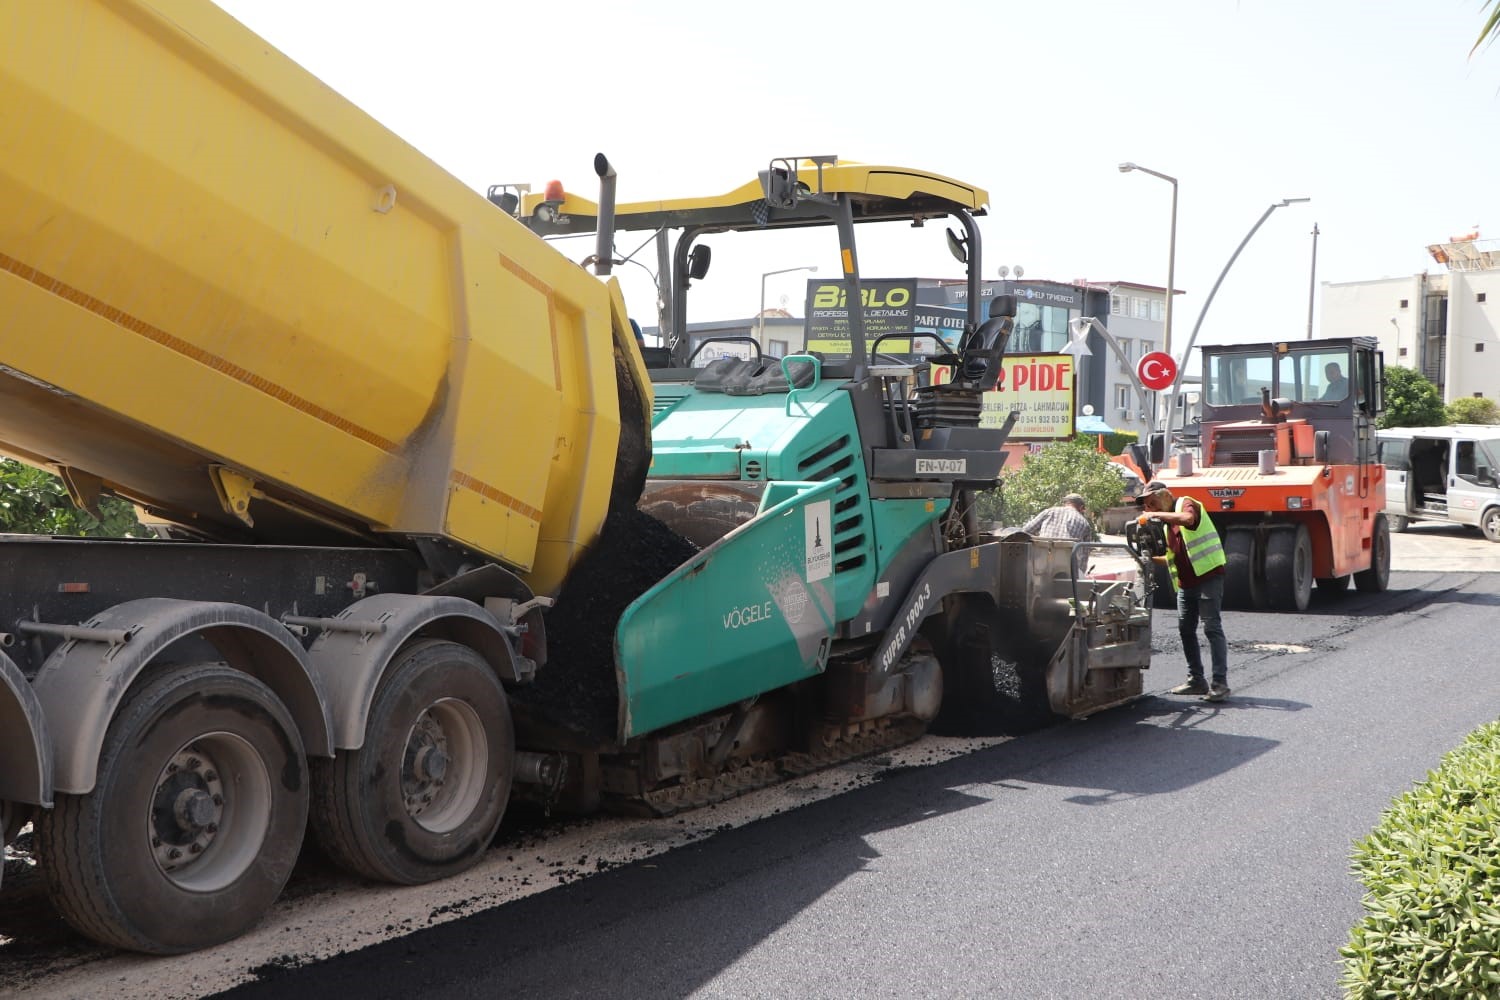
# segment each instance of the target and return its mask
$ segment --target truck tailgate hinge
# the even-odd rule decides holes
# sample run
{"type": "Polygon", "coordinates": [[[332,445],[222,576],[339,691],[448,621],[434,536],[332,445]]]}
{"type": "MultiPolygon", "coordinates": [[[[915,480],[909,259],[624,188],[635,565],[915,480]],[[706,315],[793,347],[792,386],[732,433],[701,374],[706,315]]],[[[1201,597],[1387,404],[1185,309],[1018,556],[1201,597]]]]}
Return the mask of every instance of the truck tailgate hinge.
{"type": "Polygon", "coordinates": [[[253,527],[253,519],[249,512],[249,502],[254,497],[264,496],[255,487],[255,480],[221,465],[210,465],[209,472],[215,491],[221,505],[225,512],[237,518],[247,526],[253,527]]]}

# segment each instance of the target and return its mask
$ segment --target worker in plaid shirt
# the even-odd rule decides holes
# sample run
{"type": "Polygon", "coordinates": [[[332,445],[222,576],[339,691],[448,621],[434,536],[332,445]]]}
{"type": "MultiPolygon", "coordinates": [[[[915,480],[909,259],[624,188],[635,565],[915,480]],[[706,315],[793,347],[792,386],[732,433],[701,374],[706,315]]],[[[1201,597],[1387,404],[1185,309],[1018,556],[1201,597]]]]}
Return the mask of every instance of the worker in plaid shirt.
{"type": "Polygon", "coordinates": [[[1086,515],[1086,501],[1080,494],[1070,493],[1063,497],[1060,504],[1042,511],[1025,524],[1022,530],[1028,534],[1035,536],[1066,538],[1081,542],[1098,540],[1095,529],[1086,515]]]}

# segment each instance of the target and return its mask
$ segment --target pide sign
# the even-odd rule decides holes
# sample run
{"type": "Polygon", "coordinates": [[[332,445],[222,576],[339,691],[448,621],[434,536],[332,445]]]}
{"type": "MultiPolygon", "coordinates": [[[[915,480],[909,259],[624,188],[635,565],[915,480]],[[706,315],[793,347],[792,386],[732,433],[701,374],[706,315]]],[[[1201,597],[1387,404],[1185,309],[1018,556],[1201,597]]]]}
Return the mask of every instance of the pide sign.
{"type": "MultiPolygon", "coordinates": [[[[1074,436],[1075,392],[1075,358],[1067,354],[1006,355],[996,390],[984,394],[981,427],[1001,427],[1012,411],[1018,411],[1018,418],[1010,436],[1011,441],[1065,439],[1074,436]]],[[[933,382],[946,382],[952,374],[944,366],[934,366],[933,382]]]]}

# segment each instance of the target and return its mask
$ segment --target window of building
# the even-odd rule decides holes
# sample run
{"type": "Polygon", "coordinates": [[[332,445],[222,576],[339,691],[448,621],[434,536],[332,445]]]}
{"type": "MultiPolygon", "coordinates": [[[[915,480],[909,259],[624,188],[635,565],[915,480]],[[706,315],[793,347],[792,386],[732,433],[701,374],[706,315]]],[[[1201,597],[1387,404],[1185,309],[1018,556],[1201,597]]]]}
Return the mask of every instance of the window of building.
{"type": "Polygon", "coordinates": [[[784,340],[778,340],[772,339],[767,341],[767,352],[771,357],[781,358],[786,356],[788,347],[788,342],[784,340]]]}
{"type": "Polygon", "coordinates": [[[1121,356],[1120,362],[1122,370],[1128,372],[1131,366],[1131,362],[1133,355],[1133,340],[1130,338],[1117,338],[1121,356]]]}
{"type": "Polygon", "coordinates": [[[1041,307],[1032,302],[1019,302],[1017,307],[1010,344],[1009,352],[1025,354],[1038,353],[1044,351],[1041,307]]]}
{"type": "Polygon", "coordinates": [[[1132,314],[1133,318],[1142,319],[1149,319],[1151,314],[1151,303],[1149,299],[1142,297],[1132,297],[1131,301],[1132,305],[1132,314]]]}
{"type": "Polygon", "coordinates": [[[1117,385],[1115,388],[1115,405],[1117,409],[1123,412],[1128,412],[1131,406],[1130,389],[1129,385],[1117,385]]]}
{"type": "Polygon", "coordinates": [[[1485,344],[1481,342],[1475,344],[1475,352],[1483,352],[1485,344]]]}
{"type": "Polygon", "coordinates": [[[1050,352],[1060,351],[1066,346],[1070,338],[1068,325],[1070,317],[1069,310],[1061,306],[1043,306],[1040,312],[1042,337],[1042,350],[1050,352]]]}
{"type": "Polygon", "coordinates": [[[1128,297],[1121,295],[1112,293],[1110,297],[1112,315],[1128,315],[1128,297]]]}
{"type": "Polygon", "coordinates": [[[1397,354],[1401,357],[1407,356],[1408,352],[1408,348],[1404,347],[1400,347],[1397,354]]]}
{"type": "Polygon", "coordinates": [[[1045,305],[1039,305],[1033,302],[1023,302],[1018,304],[1009,351],[1021,354],[1050,353],[1062,350],[1070,339],[1068,331],[1069,312],[1066,307],[1045,305]]]}
{"type": "Polygon", "coordinates": [[[1399,305],[1400,309],[1404,309],[1408,308],[1409,303],[1409,299],[1401,299],[1399,305]]]}
{"type": "Polygon", "coordinates": [[[1153,299],[1150,306],[1151,320],[1155,322],[1163,322],[1164,316],[1165,302],[1153,299]]]}
{"type": "Polygon", "coordinates": [[[1480,303],[1486,302],[1486,293],[1484,292],[1477,293],[1476,301],[1480,303]]]}

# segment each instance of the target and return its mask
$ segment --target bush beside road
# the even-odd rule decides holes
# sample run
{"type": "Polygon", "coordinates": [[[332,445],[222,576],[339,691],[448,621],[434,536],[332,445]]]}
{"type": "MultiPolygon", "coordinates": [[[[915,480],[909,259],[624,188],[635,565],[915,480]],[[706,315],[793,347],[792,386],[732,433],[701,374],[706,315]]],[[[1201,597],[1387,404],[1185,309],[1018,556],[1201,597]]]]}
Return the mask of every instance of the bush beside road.
{"type": "Polygon", "coordinates": [[[1350,1000],[1385,997],[1492,997],[1500,987],[1500,912],[1494,888],[1500,872],[1500,721],[1477,729],[1418,786],[1396,799],[1374,831],[1355,845],[1354,868],[1367,889],[1364,918],[1353,930],[1350,944],[1341,951],[1345,962],[1343,985],[1350,1000]]]}

